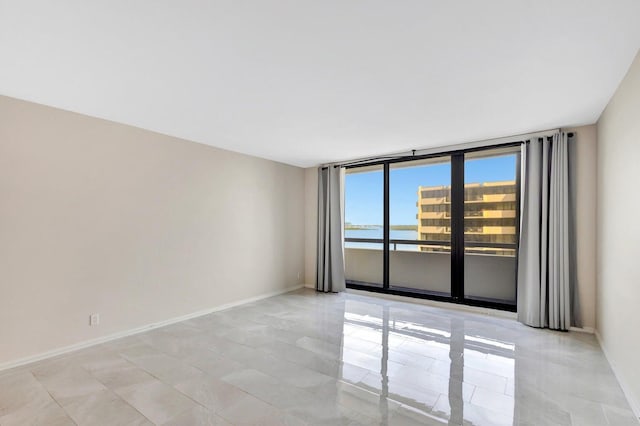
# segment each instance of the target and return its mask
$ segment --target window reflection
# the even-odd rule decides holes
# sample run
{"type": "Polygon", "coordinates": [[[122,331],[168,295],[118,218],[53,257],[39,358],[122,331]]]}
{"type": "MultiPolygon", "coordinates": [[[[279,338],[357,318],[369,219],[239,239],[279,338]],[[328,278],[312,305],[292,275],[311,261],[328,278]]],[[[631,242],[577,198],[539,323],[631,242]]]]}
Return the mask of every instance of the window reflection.
{"type": "MultiPolygon", "coordinates": [[[[381,421],[388,421],[390,412],[400,404],[410,408],[411,415],[425,417],[447,424],[475,424],[474,420],[492,413],[490,409],[475,404],[471,396],[478,387],[479,393],[486,392],[484,380],[495,378],[504,381],[503,395],[507,388],[507,378],[513,377],[515,365],[515,344],[475,333],[478,327],[464,319],[455,317],[444,320],[440,316],[420,322],[409,320],[414,314],[392,306],[347,301],[345,305],[344,322],[344,348],[342,362],[370,370],[365,376],[354,374],[342,379],[379,396],[378,407],[381,421]]],[[[513,407],[503,407],[500,415],[510,415],[513,419],[513,407]]]]}

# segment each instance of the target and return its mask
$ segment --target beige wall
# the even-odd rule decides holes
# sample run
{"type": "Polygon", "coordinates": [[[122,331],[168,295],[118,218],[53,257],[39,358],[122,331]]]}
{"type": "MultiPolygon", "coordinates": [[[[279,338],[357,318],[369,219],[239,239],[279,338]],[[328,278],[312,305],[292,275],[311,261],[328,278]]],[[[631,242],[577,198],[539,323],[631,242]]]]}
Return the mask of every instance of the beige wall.
{"type": "Polygon", "coordinates": [[[640,253],[640,222],[636,219],[640,208],[638,192],[640,147],[640,53],[597,123],[598,129],[598,171],[597,182],[598,192],[597,230],[597,329],[603,348],[637,415],[640,415],[640,369],[637,364],[640,351],[640,271],[638,266],[640,253]]]}
{"type": "Polygon", "coordinates": [[[304,262],[304,169],[221,150],[135,128],[0,96],[0,364],[118,332],[244,299],[282,290],[303,282],[304,262]],[[89,314],[100,313],[101,325],[89,328],[89,314]]]}
{"type": "Polygon", "coordinates": [[[576,133],[576,143],[572,158],[574,175],[576,180],[575,189],[575,212],[577,285],[577,290],[579,313],[582,327],[592,330],[596,327],[596,315],[595,311],[596,297],[596,170],[597,134],[595,124],[566,130],[576,133]]]}

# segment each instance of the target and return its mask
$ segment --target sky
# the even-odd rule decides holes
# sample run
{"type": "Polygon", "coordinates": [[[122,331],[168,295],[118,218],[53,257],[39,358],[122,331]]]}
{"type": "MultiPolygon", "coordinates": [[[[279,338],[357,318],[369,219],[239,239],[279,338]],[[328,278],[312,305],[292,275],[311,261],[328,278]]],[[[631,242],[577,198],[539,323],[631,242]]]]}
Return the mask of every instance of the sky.
{"type": "MultiPolygon", "coordinates": [[[[427,186],[450,185],[451,175],[451,168],[450,163],[437,164],[390,169],[390,225],[417,225],[416,215],[417,211],[416,203],[418,199],[417,192],[419,186],[427,186]]],[[[383,173],[381,167],[380,171],[347,174],[345,185],[345,221],[352,224],[365,225],[382,225],[383,219],[383,173]]],[[[477,183],[515,179],[516,165],[516,155],[505,155],[498,157],[493,157],[470,160],[465,161],[465,183],[477,183]]]]}

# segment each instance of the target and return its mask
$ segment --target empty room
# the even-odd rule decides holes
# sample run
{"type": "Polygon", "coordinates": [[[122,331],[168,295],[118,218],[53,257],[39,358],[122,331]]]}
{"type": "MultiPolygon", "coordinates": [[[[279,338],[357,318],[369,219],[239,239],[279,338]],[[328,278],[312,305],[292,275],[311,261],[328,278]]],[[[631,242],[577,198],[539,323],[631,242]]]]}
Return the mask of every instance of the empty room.
{"type": "Polygon", "coordinates": [[[551,1],[315,0],[56,1],[0,0],[0,426],[25,425],[407,425],[640,426],[640,270],[634,267],[640,253],[639,199],[640,117],[640,0],[551,1]]]}

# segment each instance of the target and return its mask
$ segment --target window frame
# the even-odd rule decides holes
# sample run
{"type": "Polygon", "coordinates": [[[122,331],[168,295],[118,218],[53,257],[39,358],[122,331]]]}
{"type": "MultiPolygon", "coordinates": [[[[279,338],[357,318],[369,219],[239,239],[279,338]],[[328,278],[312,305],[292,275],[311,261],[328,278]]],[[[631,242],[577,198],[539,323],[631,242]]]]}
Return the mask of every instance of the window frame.
{"type": "Polygon", "coordinates": [[[348,170],[383,165],[383,239],[359,238],[344,238],[343,244],[349,242],[361,242],[383,244],[383,285],[346,280],[347,288],[426,299],[490,308],[514,312],[516,311],[516,302],[512,303],[466,298],[464,290],[464,266],[465,246],[515,249],[516,257],[516,277],[513,278],[516,286],[518,246],[520,231],[521,153],[516,151],[516,190],[515,205],[516,243],[465,242],[464,225],[464,177],[465,155],[470,153],[494,150],[500,148],[520,147],[526,142],[518,141],[509,143],[433,153],[424,155],[412,155],[344,166],[348,170]],[[442,241],[390,239],[390,207],[389,202],[390,164],[449,156],[451,164],[451,237],[450,241],[451,253],[451,280],[450,295],[445,295],[427,291],[390,286],[389,276],[390,246],[394,244],[411,245],[442,245],[442,241]]]}

